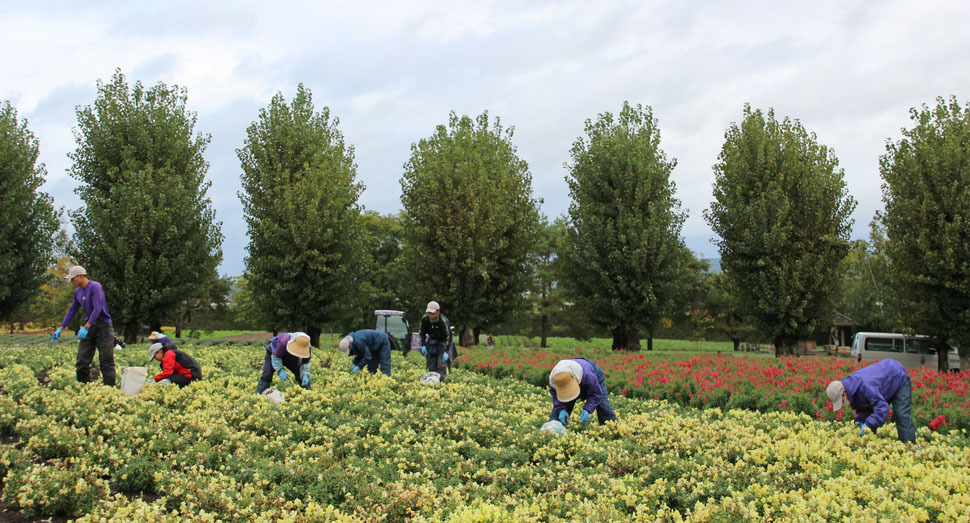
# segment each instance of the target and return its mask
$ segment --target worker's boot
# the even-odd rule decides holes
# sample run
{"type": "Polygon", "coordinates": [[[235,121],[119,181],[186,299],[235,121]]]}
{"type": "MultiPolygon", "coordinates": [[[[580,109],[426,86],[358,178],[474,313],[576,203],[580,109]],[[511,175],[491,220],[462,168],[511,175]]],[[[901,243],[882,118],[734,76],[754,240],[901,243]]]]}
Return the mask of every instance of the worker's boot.
{"type": "Polygon", "coordinates": [[[270,382],[260,379],[257,386],[256,390],[257,394],[261,394],[270,386],[270,382]]]}

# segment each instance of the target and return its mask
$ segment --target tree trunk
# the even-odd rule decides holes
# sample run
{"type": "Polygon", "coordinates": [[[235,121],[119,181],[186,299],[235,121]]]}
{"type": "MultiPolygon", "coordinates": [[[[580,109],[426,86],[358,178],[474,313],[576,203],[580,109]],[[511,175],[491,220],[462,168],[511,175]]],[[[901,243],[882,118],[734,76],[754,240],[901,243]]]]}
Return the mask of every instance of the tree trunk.
{"type": "Polygon", "coordinates": [[[481,327],[479,326],[474,328],[474,344],[478,346],[479,342],[481,334],[481,327]]]}
{"type": "Polygon", "coordinates": [[[320,338],[322,331],[319,327],[315,326],[306,327],[306,332],[310,338],[310,344],[315,348],[319,349],[320,345],[320,338]]]}
{"type": "Polygon", "coordinates": [[[541,331],[541,348],[547,348],[547,340],[549,327],[548,324],[548,314],[542,314],[540,318],[541,326],[540,333],[541,331]]]}
{"type": "Polygon", "coordinates": [[[624,350],[626,347],[626,335],[627,335],[625,327],[621,326],[613,329],[612,350],[624,350]]]}
{"type": "Polygon", "coordinates": [[[474,345],[474,330],[469,326],[465,326],[462,330],[459,339],[460,345],[463,347],[470,347],[474,345]]]}
{"type": "Polygon", "coordinates": [[[647,350],[652,352],[653,348],[653,337],[651,333],[648,337],[647,342],[647,350]]]}
{"type": "Polygon", "coordinates": [[[948,356],[951,346],[946,342],[938,341],[938,349],[937,353],[938,357],[937,363],[939,371],[944,372],[949,371],[949,361],[948,356]]]}
{"type": "Polygon", "coordinates": [[[786,337],[778,337],[773,340],[775,347],[775,353],[776,357],[787,355],[793,355],[797,346],[797,339],[786,337]]]}
{"type": "Polygon", "coordinates": [[[638,331],[635,327],[621,326],[613,329],[613,337],[612,350],[619,350],[640,351],[641,347],[639,342],[638,331]]]}
{"type": "Polygon", "coordinates": [[[740,339],[738,338],[732,338],[733,346],[735,352],[739,351],[740,349],[740,339]]]}
{"type": "Polygon", "coordinates": [[[136,343],[138,342],[139,326],[138,322],[131,322],[123,325],[122,329],[124,340],[126,344],[136,343]]]}

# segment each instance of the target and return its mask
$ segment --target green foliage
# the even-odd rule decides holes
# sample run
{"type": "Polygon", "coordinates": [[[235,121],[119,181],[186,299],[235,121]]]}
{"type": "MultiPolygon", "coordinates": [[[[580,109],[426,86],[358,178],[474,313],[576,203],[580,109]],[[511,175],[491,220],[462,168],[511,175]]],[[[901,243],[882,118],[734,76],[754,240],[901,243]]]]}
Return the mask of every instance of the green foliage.
{"type": "Polygon", "coordinates": [[[601,113],[595,122],[587,120],[585,127],[586,136],[573,144],[567,180],[571,195],[568,228],[561,255],[564,282],[575,301],[588,311],[593,324],[620,333],[619,347],[636,347],[634,329],[641,327],[653,333],[664,315],[679,309],[684,303],[683,289],[696,277],[697,268],[692,266],[693,257],[679,236],[686,215],[674,195],[676,185],[669,179],[677,160],[669,160],[660,148],[660,130],[650,108],[625,102],[619,115],[601,113]],[[627,343],[627,334],[634,335],[627,343]]]}
{"type": "MultiPolygon", "coordinates": [[[[36,327],[52,327],[59,324],[73,300],[74,286],[63,277],[73,263],[70,257],[66,252],[69,247],[69,238],[64,230],[60,230],[55,237],[55,250],[57,254],[51,265],[46,269],[44,282],[29,304],[27,318],[36,327]]],[[[81,315],[77,314],[68,327],[72,330],[76,330],[81,322],[81,315]]]]}
{"type": "Polygon", "coordinates": [[[514,130],[502,128],[498,118],[491,125],[486,111],[474,120],[467,116],[459,117],[452,111],[447,126],[439,125],[432,136],[413,144],[402,180],[402,203],[405,210],[404,232],[408,247],[405,251],[412,277],[416,280],[421,301],[436,299],[454,326],[467,325],[473,328],[497,324],[522,307],[522,294],[530,284],[529,274],[539,223],[538,201],[532,197],[531,177],[527,163],[518,156],[511,142],[514,130]]]}
{"type": "Polygon", "coordinates": [[[358,200],[363,186],[357,181],[353,146],[346,145],[336,117],[331,122],[329,107],[316,113],[310,91],[300,84],[290,106],[279,92],[266,108],[260,109],[258,120],[248,128],[244,147],[237,152],[242,168],[242,201],[250,239],[246,261],[246,287],[254,315],[268,329],[305,329],[313,338],[322,325],[346,319],[349,302],[355,299],[361,276],[355,271],[367,266],[364,245],[360,242],[358,200]]]}
{"type": "Polygon", "coordinates": [[[27,127],[27,120],[19,121],[16,109],[7,101],[0,105],[0,276],[0,320],[11,319],[15,313],[21,312],[45,281],[45,271],[54,259],[54,238],[59,226],[60,212],[53,208],[53,199],[46,193],[39,191],[46,175],[44,164],[38,164],[39,141],[27,127]]]}
{"type": "Polygon", "coordinates": [[[890,262],[893,288],[917,331],[932,335],[949,344],[959,344],[964,358],[970,356],[970,333],[966,328],[970,320],[970,163],[970,105],[962,108],[954,96],[947,100],[940,97],[936,106],[910,109],[913,128],[902,130],[903,139],[887,144],[887,153],[880,158],[880,170],[885,183],[882,188],[886,211],[882,216],[888,240],[886,253],[890,262]]]}
{"type": "Polygon", "coordinates": [[[772,109],[766,115],[745,105],[741,125],[732,124],[725,134],[725,142],[715,167],[714,202],[704,216],[717,234],[722,268],[737,296],[744,317],[773,339],[781,354],[789,352],[797,340],[810,337],[830,320],[835,292],[839,283],[839,263],[849,250],[850,217],[856,202],[847,192],[837,158],[829,148],[817,143],[815,135],[807,132],[797,120],[776,121],[772,109]]]}
{"type": "MultiPolygon", "coordinates": [[[[364,280],[357,293],[361,298],[360,308],[354,317],[355,322],[349,328],[373,328],[374,322],[373,310],[382,309],[400,310],[414,313],[423,310],[424,303],[420,303],[415,290],[414,275],[409,272],[404,255],[405,248],[404,237],[404,218],[402,214],[381,215],[373,211],[365,211],[361,216],[363,236],[363,245],[369,246],[369,253],[364,259],[368,262],[359,264],[360,276],[364,280]]],[[[420,319],[420,315],[410,317],[412,328],[415,328],[415,318],[420,319]]]]}
{"type": "Polygon", "coordinates": [[[724,273],[705,273],[700,283],[701,289],[692,301],[694,305],[689,312],[691,322],[696,330],[694,335],[702,339],[728,339],[736,343],[757,339],[758,332],[751,323],[745,321],[740,309],[737,298],[738,292],[730,288],[730,281],[724,273]]]}
{"type": "Polygon", "coordinates": [[[70,214],[75,230],[75,259],[87,269],[90,278],[102,283],[115,325],[122,325],[129,342],[144,323],[156,327],[174,316],[176,307],[190,299],[216,278],[216,268],[221,260],[222,235],[207,193],[210,183],[204,180],[208,165],[203,156],[210,137],[193,134],[197,116],[186,108],[187,90],[160,83],[146,90],[139,81],[130,87],[119,69],[108,83],[98,82],[98,95],[93,105],[77,109],[76,150],[68,156],[74,161],[69,173],[82,184],[75,190],[86,206],[70,214]]]}
{"type": "Polygon", "coordinates": [[[852,242],[850,251],[842,262],[840,292],[840,297],[836,310],[855,320],[860,331],[893,332],[912,328],[902,319],[909,316],[902,313],[897,300],[890,286],[889,275],[889,262],[886,252],[885,228],[877,219],[870,224],[870,241],[858,240],[852,242]]]}

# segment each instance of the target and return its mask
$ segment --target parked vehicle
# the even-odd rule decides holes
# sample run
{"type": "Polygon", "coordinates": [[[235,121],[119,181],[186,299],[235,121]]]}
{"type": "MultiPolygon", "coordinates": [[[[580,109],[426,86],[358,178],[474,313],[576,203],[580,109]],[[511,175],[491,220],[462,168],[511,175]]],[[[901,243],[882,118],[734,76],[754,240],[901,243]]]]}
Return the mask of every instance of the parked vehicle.
{"type": "MultiPolygon", "coordinates": [[[[919,335],[906,335],[898,333],[866,332],[855,333],[850,354],[855,361],[874,361],[887,358],[895,359],[909,369],[914,369],[924,367],[937,368],[938,360],[936,342],[932,337],[919,335]]],[[[948,354],[948,370],[958,370],[960,366],[959,356],[956,348],[951,348],[948,354]]]]}
{"type": "Polygon", "coordinates": [[[405,357],[410,350],[415,350],[420,349],[420,344],[417,333],[413,333],[409,324],[405,311],[385,310],[374,310],[375,322],[375,330],[381,331],[387,333],[391,341],[392,350],[400,350],[405,357]],[[415,348],[416,341],[419,344],[415,348]]]}

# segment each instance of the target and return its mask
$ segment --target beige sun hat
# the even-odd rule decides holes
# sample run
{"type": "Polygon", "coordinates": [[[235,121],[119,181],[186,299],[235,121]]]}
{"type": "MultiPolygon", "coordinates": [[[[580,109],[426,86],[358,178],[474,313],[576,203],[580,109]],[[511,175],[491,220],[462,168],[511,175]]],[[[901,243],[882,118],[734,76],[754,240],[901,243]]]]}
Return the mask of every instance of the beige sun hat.
{"type": "Polygon", "coordinates": [[[306,333],[300,332],[291,333],[291,337],[286,346],[286,350],[292,355],[301,358],[308,358],[310,355],[310,337],[306,333]]]}
{"type": "Polygon", "coordinates": [[[565,359],[559,361],[550,372],[549,385],[555,389],[557,399],[562,402],[567,402],[575,400],[580,395],[580,389],[579,384],[583,377],[583,369],[578,362],[572,359],[565,359]]]}

